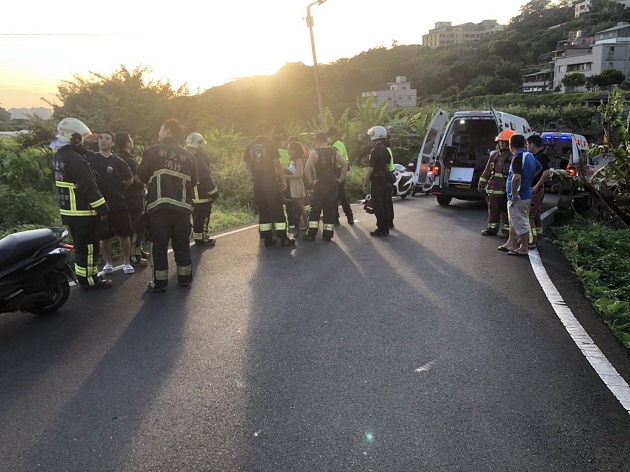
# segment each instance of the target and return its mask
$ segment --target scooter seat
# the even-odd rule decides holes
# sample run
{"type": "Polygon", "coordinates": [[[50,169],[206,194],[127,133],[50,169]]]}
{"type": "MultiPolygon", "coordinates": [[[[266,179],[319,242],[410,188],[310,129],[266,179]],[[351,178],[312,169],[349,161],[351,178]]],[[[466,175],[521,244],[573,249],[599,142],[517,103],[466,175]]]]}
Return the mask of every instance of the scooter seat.
{"type": "Polygon", "coordinates": [[[0,267],[8,266],[22,258],[31,256],[40,248],[57,240],[60,236],[53,230],[46,228],[40,229],[32,230],[11,234],[0,240],[0,267]]]}

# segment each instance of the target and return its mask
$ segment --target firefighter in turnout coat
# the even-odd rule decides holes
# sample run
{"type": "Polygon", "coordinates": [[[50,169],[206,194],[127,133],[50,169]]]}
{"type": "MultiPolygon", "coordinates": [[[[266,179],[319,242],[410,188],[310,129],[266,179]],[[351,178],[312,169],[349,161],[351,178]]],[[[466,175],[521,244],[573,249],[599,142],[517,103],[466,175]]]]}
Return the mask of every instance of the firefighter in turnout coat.
{"type": "Polygon", "coordinates": [[[112,285],[112,281],[98,277],[99,232],[107,218],[110,209],[98,188],[92,171],[85,157],[86,150],[81,147],[84,139],[92,134],[88,127],[77,118],[66,118],[59,123],[57,136],[50,146],[56,152],[53,158],[53,165],[62,222],[68,227],[73,239],[75,255],[75,270],[79,284],[85,290],[107,288],[112,285]]]}
{"type": "Polygon", "coordinates": [[[498,144],[498,150],[492,153],[482,174],[479,180],[478,189],[481,193],[485,188],[487,196],[488,218],[488,227],[480,232],[485,236],[498,236],[504,238],[509,237],[509,222],[507,212],[506,189],[508,171],[511,163],[511,154],[509,150],[509,138],[516,133],[511,130],[504,130],[497,136],[495,140],[498,144]]]}

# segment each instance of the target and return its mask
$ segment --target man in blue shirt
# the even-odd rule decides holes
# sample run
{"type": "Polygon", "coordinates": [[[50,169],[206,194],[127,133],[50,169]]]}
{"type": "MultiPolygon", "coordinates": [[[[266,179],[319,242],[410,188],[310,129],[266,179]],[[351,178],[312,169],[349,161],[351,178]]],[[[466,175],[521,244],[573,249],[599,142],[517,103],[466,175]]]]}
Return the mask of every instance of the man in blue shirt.
{"type": "Polygon", "coordinates": [[[527,149],[526,138],[520,134],[516,134],[510,137],[509,146],[513,156],[508,175],[507,183],[508,215],[510,223],[509,240],[503,245],[498,247],[499,250],[506,251],[508,255],[517,256],[528,256],[529,224],[529,213],[532,197],[532,186],[534,178],[540,171],[542,166],[527,149]]]}

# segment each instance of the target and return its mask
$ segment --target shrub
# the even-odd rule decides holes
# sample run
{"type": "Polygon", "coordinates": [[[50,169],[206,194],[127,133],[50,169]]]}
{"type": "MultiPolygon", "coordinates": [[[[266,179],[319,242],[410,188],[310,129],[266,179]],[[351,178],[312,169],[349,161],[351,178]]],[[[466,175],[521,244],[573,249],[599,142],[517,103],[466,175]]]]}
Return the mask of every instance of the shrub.
{"type": "Polygon", "coordinates": [[[14,227],[21,229],[33,229],[30,227],[24,227],[24,225],[35,225],[39,227],[54,225],[61,225],[60,220],[56,194],[52,192],[43,192],[30,189],[17,190],[5,185],[0,185],[0,208],[2,208],[2,212],[0,212],[0,233],[4,233],[11,232],[14,227]]]}

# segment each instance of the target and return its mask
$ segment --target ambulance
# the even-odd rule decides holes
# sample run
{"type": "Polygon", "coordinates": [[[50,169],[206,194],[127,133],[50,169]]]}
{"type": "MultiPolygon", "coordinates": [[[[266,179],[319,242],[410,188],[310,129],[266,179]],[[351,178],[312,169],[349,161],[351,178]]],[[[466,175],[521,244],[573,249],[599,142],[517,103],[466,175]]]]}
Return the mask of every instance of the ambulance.
{"type": "Polygon", "coordinates": [[[491,154],[496,148],[495,138],[501,131],[510,129],[527,137],[533,132],[524,118],[491,109],[487,111],[458,111],[451,116],[445,111],[440,109],[434,116],[419,153],[414,174],[414,191],[437,196],[438,205],[448,205],[453,198],[463,200],[485,200],[485,193],[477,190],[479,179],[491,154]]]}
{"type": "Polygon", "coordinates": [[[555,169],[564,169],[575,172],[580,157],[584,159],[589,167],[591,163],[588,157],[589,144],[584,136],[567,131],[545,131],[540,134],[545,152],[550,157],[550,168],[555,169]]]}

